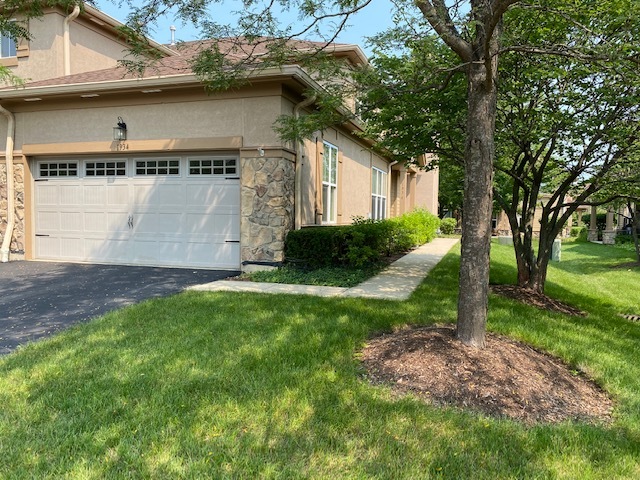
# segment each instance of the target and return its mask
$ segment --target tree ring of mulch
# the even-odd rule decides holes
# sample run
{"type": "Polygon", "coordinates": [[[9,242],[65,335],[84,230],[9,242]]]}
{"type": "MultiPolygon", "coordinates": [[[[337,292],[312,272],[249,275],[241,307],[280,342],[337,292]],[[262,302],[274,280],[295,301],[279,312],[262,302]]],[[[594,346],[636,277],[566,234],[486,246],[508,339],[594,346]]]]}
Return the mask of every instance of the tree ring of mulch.
{"type": "Polygon", "coordinates": [[[461,407],[496,417],[505,417],[529,424],[540,423],[555,423],[567,420],[598,421],[609,422],[613,404],[605,392],[583,374],[570,368],[560,360],[523,344],[499,335],[487,333],[485,349],[468,348],[455,338],[455,329],[450,326],[437,325],[430,327],[418,327],[408,328],[371,339],[362,352],[362,361],[367,372],[366,376],[372,383],[389,385],[397,394],[412,393],[431,404],[461,407]]]}
{"type": "Polygon", "coordinates": [[[514,285],[490,285],[491,292],[538,308],[554,312],[575,316],[587,316],[586,312],[540,293],[536,291],[514,285]]]}

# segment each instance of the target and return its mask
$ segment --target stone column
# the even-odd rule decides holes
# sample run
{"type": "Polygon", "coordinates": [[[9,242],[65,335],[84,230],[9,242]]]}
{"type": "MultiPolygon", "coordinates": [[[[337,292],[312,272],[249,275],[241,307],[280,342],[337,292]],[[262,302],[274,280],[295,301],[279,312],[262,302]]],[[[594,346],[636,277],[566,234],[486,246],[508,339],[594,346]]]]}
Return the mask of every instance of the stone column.
{"type": "Polygon", "coordinates": [[[294,226],[294,183],[295,172],[293,159],[266,156],[268,157],[259,157],[241,158],[241,259],[243,263],[243,270],[253,270],[284,261],[284,243],[286,235],[294,226]]]}
{"type": "Polygon", "coordinates": [[[588,241],[594,242],[598,240],[597,219],[597,210],[595,206],[592,206],[590,216],[590,224],[588,232],[588,241]]]}
{"type": "Polygon", "coordinates": [[[607,211],[606,222],[606,227],[603,233],[603,244],[611,245],[615,243],[616,231],[614,227],[614,211],[612,207],[609,207],[607,211]]]}
{"type": "MultiPolygon", "coordinates": [[[[14,163],[15,199],[15,222],[10,249],[10,260],[19,260],[24,258],[25,238],[24,239],[25,229],[24,216],[25,216],[24,193],[24,163],[14,163]]],[[[7,223],[7,208],[8,204],[6,182],[6,167],[3,160],[0,164],[0,243],[2,243],[3,237],[6,231],[7,223]]]]}

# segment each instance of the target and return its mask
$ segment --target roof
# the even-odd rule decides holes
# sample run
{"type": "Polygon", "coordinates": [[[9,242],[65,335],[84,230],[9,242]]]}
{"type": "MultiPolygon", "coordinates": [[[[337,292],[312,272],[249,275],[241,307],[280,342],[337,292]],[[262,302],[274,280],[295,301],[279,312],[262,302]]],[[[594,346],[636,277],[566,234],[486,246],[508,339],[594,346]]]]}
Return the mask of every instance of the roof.
{"type": "MultiPolygon", "coordinates": [[[[139,80],[143,79],[184,75],[193,75],[191,63],[199,53],[212,47],[216,41],[212,40],[196,40],[198,41],[183,42],[171,47],[171,54],[152,62],[142,73],[130,72],[123,66],[119,66],[27,83],[20,87],[7,87],[0,89],[2,91],[18,89],[27,92],[30,88],[72,85],[81,85],[126,80],[139,80]]],[[[267,53],[270,39],[262,38],[250,43],[241,38],[230,38],[217,41],[218,46],[225,55],[235,61],[251,58],[259,58],[267,53]]],[[[364,55],[358,46],[349,44],[327,43],[297,40],[286,41],[292,48],[301,52],[319,50],[336,56],[349,57],[353,63],[367,62],[364,55]]]]}

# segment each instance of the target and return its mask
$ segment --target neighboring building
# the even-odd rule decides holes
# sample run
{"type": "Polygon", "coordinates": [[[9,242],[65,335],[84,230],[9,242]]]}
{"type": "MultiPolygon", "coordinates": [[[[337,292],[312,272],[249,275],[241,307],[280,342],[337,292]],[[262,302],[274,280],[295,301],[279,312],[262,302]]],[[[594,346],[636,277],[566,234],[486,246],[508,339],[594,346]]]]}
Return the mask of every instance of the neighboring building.
{"type": "MultiPolygon", "coordinates": [[[[512,234],[507,214],[502,209],[499,212],[495,213],[492,219],[492,230],[494,235],[505,236],[511,236],[512,234]]],[[[532,222],[533,236],[538,238],[540,234],[540,223],[542,216],[543,206],[547,204],[551,198],[551,194],[543,193],[539,195],[537,204],[534,213],[534,217],[532,222]]],[[[560,237],[568,237],[570,233],[572,225],[569,220],[563,227],[560,233],[560,237]]],[[[578,215],[578,218],[586,211],[586,207],[578,207],[577,211],[578,215]]],[[[572,201],[571,199],[567,199],[567,201],[572,201]]],[[[518,219],[520,220],[520,215],[518,215],[518,219]]]]}
{"type": "MultiPolygon", "coordinates": [[[[5,152],[5,136],[14,141],[16,223],[11,244],[11,258],[64,261],[236,269],[248,265],[283,261],[284,238],[289,230],[307,226],[351,223],[353,216],[380,218],[397,215],[419,206],[437,214],[438,174],[404,167],[373,151],[371,142],[357,136],[361,128],[355,121],[320,132],[297,148],[281,141],[271,128],[280,114],[306,113],[303,91],[319,87],[298,64],[259,72],[246,87],[208,95],[187,61],[204,42],[192,42],[180,47],[151,44],[164,58],[141,78],[126,73],[116,62],[126,56],[126,45],[116,29],[120,23],[88,5],[81,13],[48,9],[43,17],[28,23],[34,40],[15,44],[3,40],[1,63],[31,81],[22,88],[8,87],[0,90],[0,106],[7,112],[0,116],[0,152],[5,152]],[[126,124],[126,140],[114,141],[113,131],[118,123],[126,124]],[[7,128],[15,119],[15,133],[7,128]]],[[[363,52],[355,45],[333,44],[328,50],[354,66],[366,62],[363,52]]],[[[0,158],[0,236],[5,234],[8,204],[5,160],[0,158]]]]}

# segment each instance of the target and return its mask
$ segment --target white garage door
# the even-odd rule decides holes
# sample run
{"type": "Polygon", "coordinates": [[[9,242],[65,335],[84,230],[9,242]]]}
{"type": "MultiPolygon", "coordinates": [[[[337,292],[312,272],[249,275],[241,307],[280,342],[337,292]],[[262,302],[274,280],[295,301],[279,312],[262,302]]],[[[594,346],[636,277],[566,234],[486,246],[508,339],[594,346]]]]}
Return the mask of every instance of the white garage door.
{"type": "Polygon", "coordinates": [[[37,259],[66,261],[168,266],[239,269],[240,263],[240,187],[238,158],[226,156],[165,156],[130,158],[41,159],[34,164],[35,190],[35,255],[37,259]]]}

